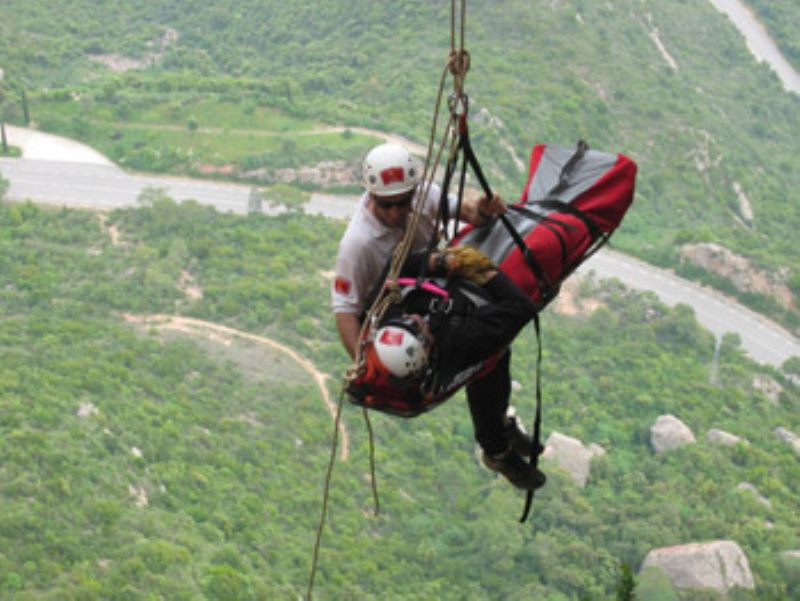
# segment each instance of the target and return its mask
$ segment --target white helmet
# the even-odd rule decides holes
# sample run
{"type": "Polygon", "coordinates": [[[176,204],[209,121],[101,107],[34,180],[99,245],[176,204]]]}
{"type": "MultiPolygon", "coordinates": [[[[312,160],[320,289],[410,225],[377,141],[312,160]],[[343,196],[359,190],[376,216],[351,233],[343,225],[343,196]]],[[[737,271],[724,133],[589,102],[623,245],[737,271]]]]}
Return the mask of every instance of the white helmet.
{"type": "Polygon", "coordinates": [[[366,156],[363,163],[363,177],[365,189],[378,196],[389,196],[408,192],[415,188],[420,179],[420,169],[417,161],[406,148],[399,144],[393,143],[387,143],[374,147],[366,156]]]}
{"type": "Polygon", "coordinates": [[[418,375],[428,366],[428,354],[419,324],[410,319],[393,319],[377,331],[374,340],[374,346],[379,362],[393,375],[399,378],[412,377],[418,375]]]}

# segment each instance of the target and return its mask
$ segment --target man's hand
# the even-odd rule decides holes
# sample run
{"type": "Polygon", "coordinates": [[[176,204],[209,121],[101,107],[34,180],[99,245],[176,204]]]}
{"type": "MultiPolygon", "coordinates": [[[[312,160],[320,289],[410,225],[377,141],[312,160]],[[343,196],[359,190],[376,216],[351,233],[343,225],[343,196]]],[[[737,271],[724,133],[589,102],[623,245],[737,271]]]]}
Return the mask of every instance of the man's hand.
{"type": "Polygon", "coordinates": [[[484,195],[478,196],[472,195],[465,198],[462,204],[462,208],[460,217],[462,220],[479,227],[487,224],[498,216],[506,213],[507,209],[506,205],[501,196],[495,193],[491,198],[484,195]]]}

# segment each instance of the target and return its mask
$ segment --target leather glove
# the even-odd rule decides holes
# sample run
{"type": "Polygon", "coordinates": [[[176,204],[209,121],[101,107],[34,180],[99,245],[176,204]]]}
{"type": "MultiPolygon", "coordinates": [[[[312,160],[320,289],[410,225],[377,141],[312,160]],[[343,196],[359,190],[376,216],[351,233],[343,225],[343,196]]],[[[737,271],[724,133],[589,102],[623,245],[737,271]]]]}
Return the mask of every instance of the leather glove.
{"type": "Polygon", "coordinates": [[[479,285],[484,285],[495,273],[495,266],[491,260],[484,254],[480,251],[472,247],[466,246],[451,247],[447,250],[447,254],[453,258],[448,262],[452,266],[450,272],[453,276],[465,278],[479,285]]]}

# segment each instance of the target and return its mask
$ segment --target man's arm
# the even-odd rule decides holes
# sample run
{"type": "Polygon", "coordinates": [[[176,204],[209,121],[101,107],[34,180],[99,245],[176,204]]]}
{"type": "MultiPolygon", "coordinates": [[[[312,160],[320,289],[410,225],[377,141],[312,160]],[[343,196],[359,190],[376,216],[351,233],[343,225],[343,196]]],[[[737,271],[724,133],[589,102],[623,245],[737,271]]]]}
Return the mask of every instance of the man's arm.
{"type": "Polygon", "coordinates": [[[350,355],[352,359],[355,359],[358,345],[361,328],[361,323],[356,314],[350,313],[335,313],[335,320],[338,332],[343,345],[350,355]]]}

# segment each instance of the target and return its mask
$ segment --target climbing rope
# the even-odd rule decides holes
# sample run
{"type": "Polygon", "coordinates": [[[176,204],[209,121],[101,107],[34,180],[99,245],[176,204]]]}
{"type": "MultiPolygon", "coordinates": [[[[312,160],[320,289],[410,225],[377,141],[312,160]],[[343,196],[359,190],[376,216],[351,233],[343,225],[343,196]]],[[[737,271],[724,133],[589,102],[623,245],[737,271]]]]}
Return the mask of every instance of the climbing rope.
{"type": "Polygon", "coordinates": [[[344,396],[344,391],[343,389],[338,401],[334,424],[332,447],[323,488],[323,501],[317,530],[307,591],[307,601],[311,601],[317,569],[322,536],[327,517],[330,487],[335,462],[338,443],[338,436],[343,406],[344,396]]]}
{"type": "Polygon", "coordinates": [[[457,141],[459,134],[459,122],[466,108],[466,97],[464,93],[464,83],[470,64],[470,57],[465,48],[466,0],[451,0],[451,43],[448,57],[440,78],[423,173],[416,197],[417,201],[403,237],[393,252],[389,270],[386,277],[386,283],[368,312],[361,329],[355,362],[346,373],[346,381],[351,381],[363,372],[365,361],[363,350],[368,335],[381,320],[390,306],[400,300],[400,289],[397,283],[399,273],[413,245],[416,230],[425,205],[419,200],[427,198],[436,175],[436,168],[441,162],[445,149],[448,149],[448,158],[452,160],[457,149],[457,141]],[[453,92],[448,101],[450,116],[435,153],[434,146],[438,133],[440,116],[448,74],[453,80],[453,92]],[[460,35],[456,36],[457,22],[460,26],[460,35]],[[457,4],[460,4],[460,18],[458,16],[457,4]]]}
{"type": "MultiPolygon", "coordinates": [[[[427,198],[432,187],[438,166],[446,148],[449,161],[453,159],[458,148],[459,122],[466,109],[466,97],[464,93],[464,83],[470,64],[470,58],[465,46],[466,0],[451,0],[451,38],[450,51],[440,77],[421,183],[417,190],[415,206],[403,237],[394,250],[385,285],[368,311],[361,328],[355,361],[345,372],[335,418],[331,452],[323,489],[323,500],[315,541],[306,597],[307,601],[311,601],[317,572],[322,536],[327,518],[330,487],[335,462],[342,411],[347,385],[362,373],[365,367],[365,359],[363,352],[369,333],[374,330],[390,306],[400,301],[400,287],[397,282],[400,271],[412,247],[416,231],[424,206],[420,200],[427,198]],[[436,151],[434,147],[439,130],[439,122],[448,76],[453,79],[453,92],[448,101],[450,115],[436,151]],[[460,3],[460,11],[456,10],[460,3]]],[[[369,435],[370,472],[376,516],[380,509],[375,468],[375,448],[373,431],[366,408],[363,412],[369,435]]]]}

